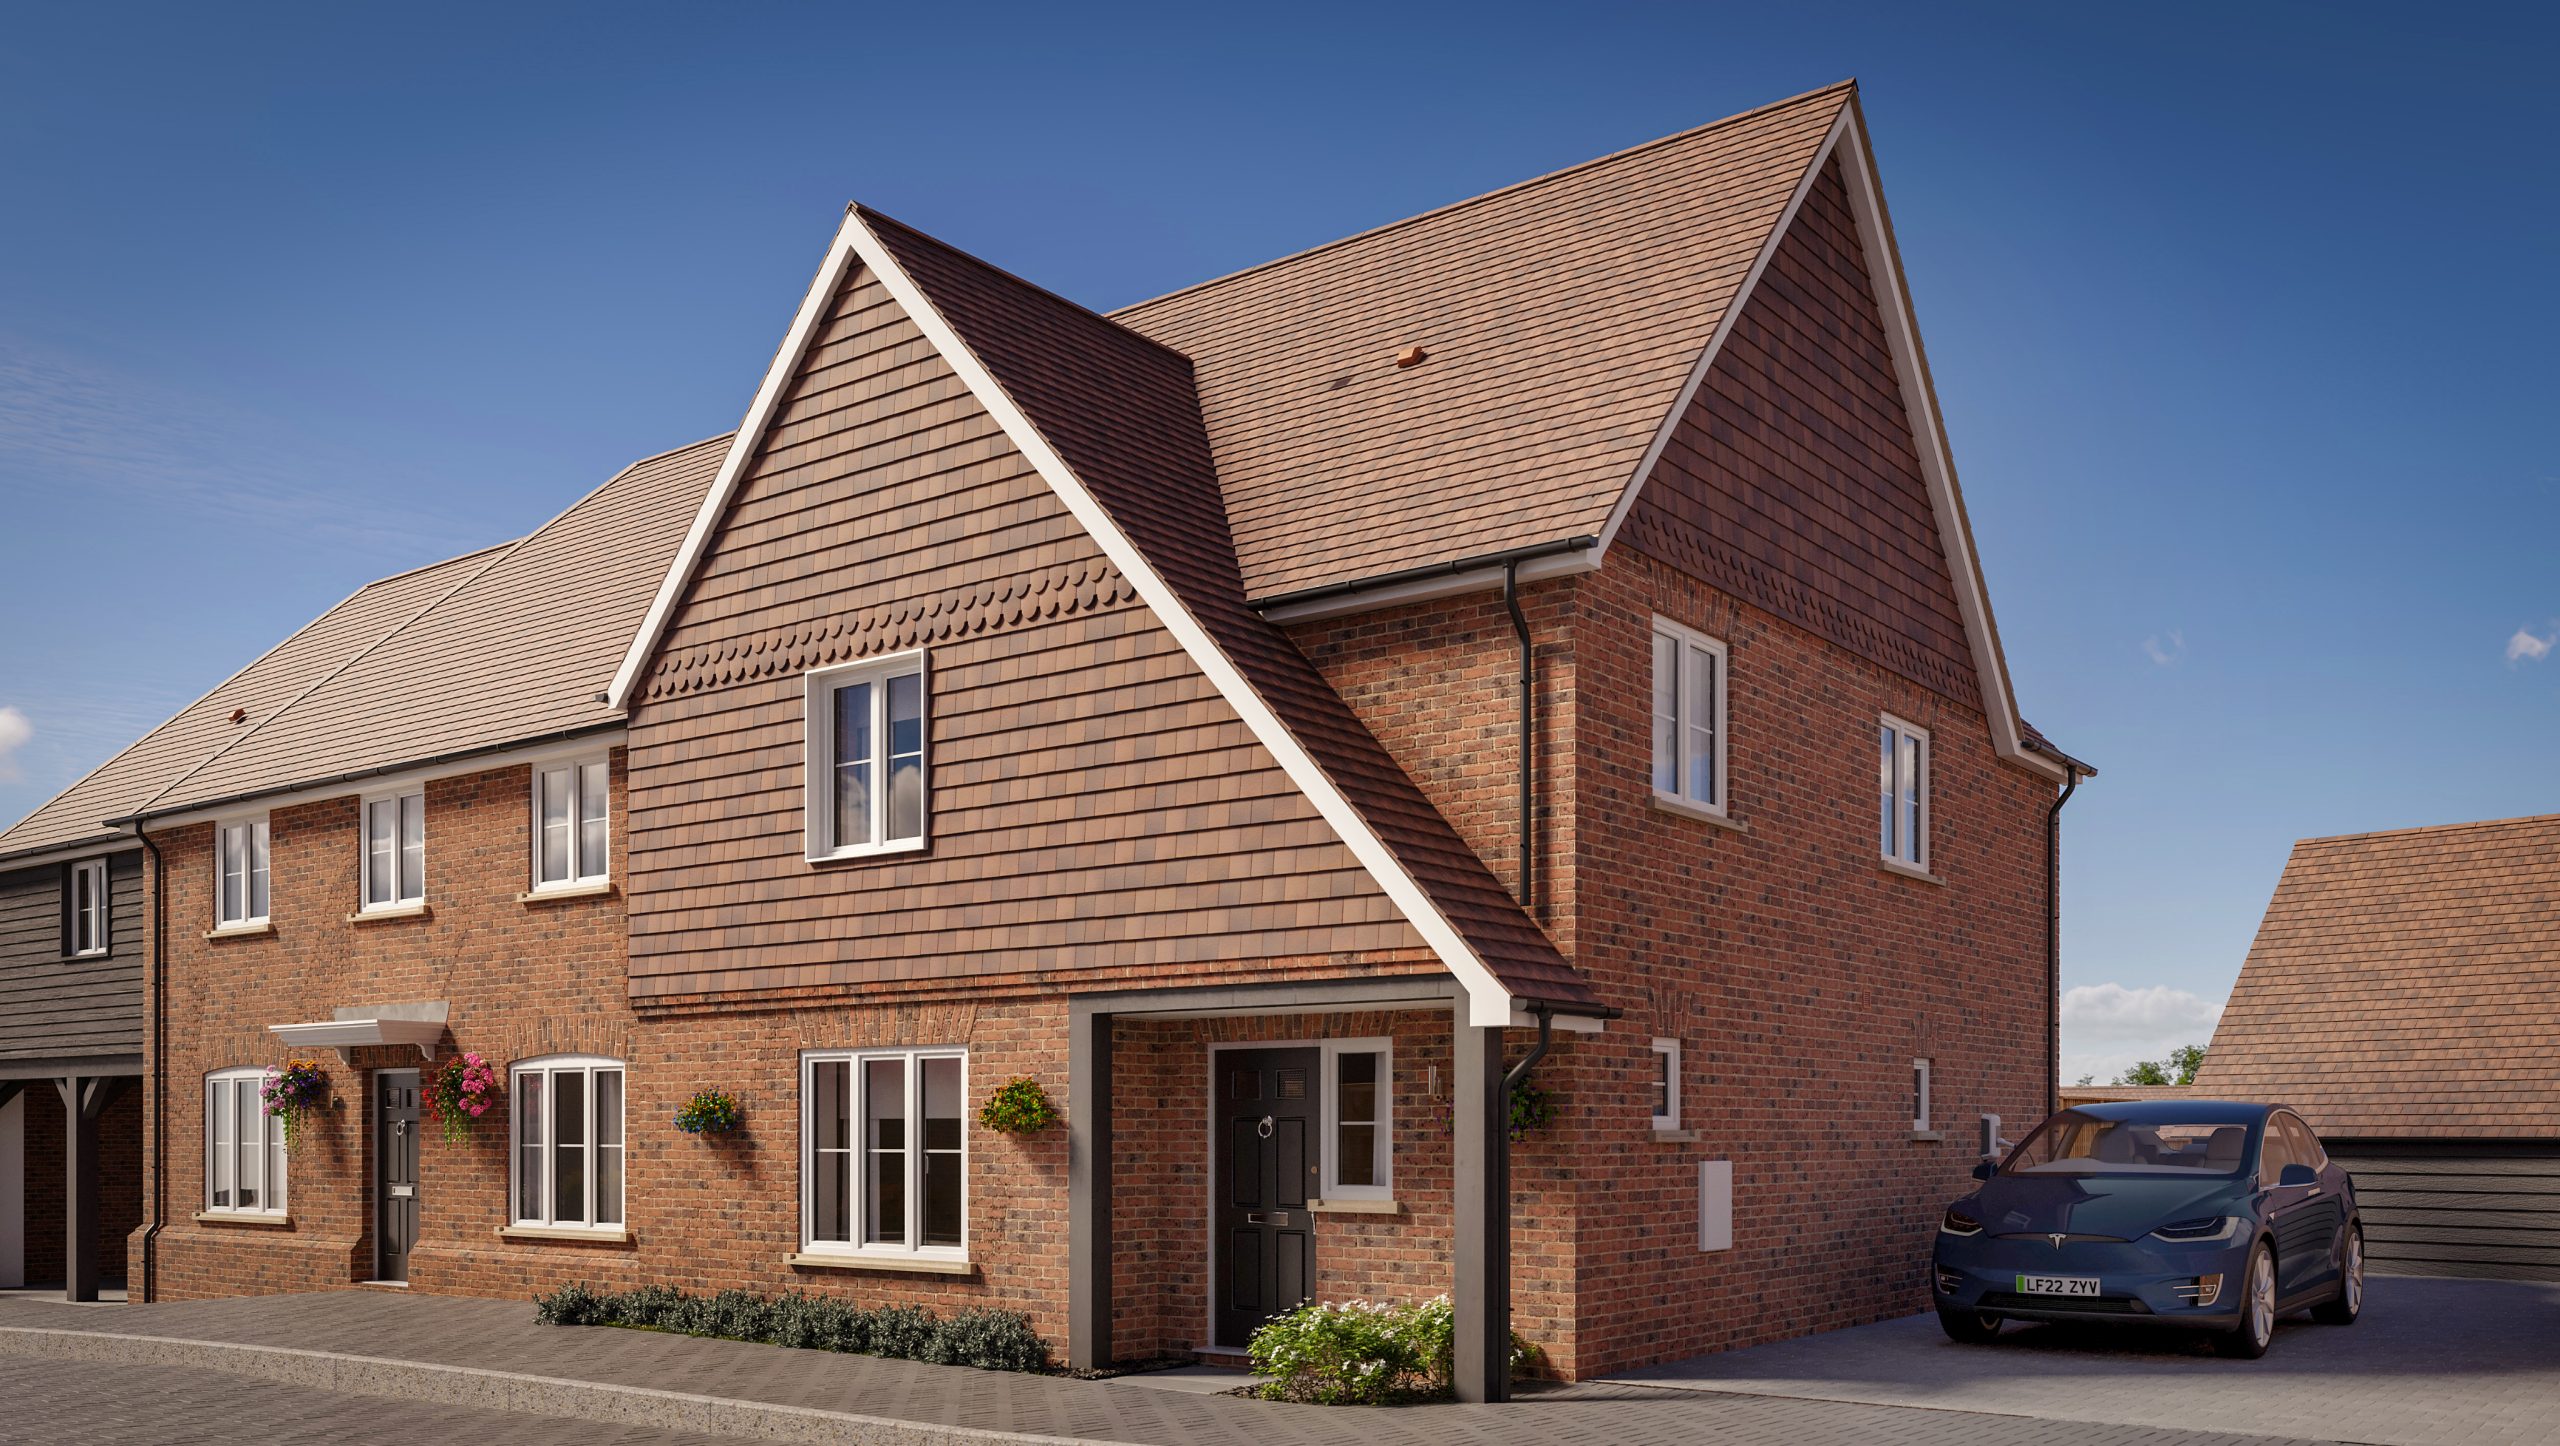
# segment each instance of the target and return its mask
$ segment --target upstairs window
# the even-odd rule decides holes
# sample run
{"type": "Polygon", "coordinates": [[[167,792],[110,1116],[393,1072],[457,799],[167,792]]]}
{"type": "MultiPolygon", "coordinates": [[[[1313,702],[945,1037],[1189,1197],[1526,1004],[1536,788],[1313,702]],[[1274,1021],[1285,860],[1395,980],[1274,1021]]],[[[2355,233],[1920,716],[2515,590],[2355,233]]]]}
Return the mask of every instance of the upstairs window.
{"type": "Polygon", "coordinates": [[[533,772],[535,886],[537,890],[600,883],[609,878],[609,766],[605,759],[589,759],[539,766],[533,772]]]}
{"type": "Polygon", "coordinates": [[[363,807],[363,881],[362,908],[369,910],[390,908],[423,901],[423,791],[367,800],[363,807]]]}
{"type": "Polygon", "coordinates": [[[217,829],[217,928],[253,926],[267,921],[269,910],[269,823],[264,816],[223,823],[217,829]]]}
{"type": "Polygon", "coordinates": [[[1927,731],[1888,715],[1879,724],[1880,846],[1884,859],[1917,870],[1927,869],[1930,801],[1929,776],[1930,739],[1927,731]]]}
{"type": "Polygon", "coordinates": [[[1658,1131],[1677,1131],[1680,1127],[1681,1044],[1677,1038],[1654,1038],[1651,1043],[1649,1058],[1651,1073],[1650,1082],[1651,1124],[1658,1131]]]}
{"type": "Polygon", "coordinates": [[[74,957],[94,957],[108,953],[107,860],[91,859],[70,864],[65,877],[63,954],[74,957]]]}
{"type": "Polygon", "coordinates": [[[1726,808],[1726,647],[1722,643],[1658,616],[1652,624],[1653,673],[1652,696],[1653,754],[1652,786],[1657,797],[1677,805],[1721,815],[1726,808]]]}
{"type": "Polygon", "coordinates": [[[927,811],[927,706],[925,656],[920,650],[807,674],[806,850],[812,861],[918,848],[924,843],[927,811]]]}
{"type": "Polygon", "coordinates": [[[258,1067],[227,1069],[207,1076],[205,1202],[209,1212],[280,1215],[285,1211],[286,1156],[280,1119],[265,1112],[260,1094],[266,1071],[258,1067]]]}

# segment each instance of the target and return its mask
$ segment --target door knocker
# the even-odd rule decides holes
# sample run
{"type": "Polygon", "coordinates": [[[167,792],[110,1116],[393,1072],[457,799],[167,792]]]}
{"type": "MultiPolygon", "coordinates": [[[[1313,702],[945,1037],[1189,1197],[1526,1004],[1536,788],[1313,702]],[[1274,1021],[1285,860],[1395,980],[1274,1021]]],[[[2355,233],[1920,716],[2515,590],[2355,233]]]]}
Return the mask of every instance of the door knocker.
{"type": "Polygon", "coordinates": [[[1257,1133],[1260,1138],[1267,1139],[1271,1137],[1274,1130],[1274,1118],[1270,1115],[1264,1115],[1260,1120],[1257,1127],[1257,1133]]]}

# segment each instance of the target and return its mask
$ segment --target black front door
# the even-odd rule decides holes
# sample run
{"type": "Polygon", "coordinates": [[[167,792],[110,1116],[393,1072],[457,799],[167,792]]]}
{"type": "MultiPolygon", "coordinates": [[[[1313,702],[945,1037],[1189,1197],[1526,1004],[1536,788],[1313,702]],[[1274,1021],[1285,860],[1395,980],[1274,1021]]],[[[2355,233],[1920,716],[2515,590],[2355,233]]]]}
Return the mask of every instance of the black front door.
{"type": "Polygon", "coordinates": [[[1317,1184],[1320,1056],[1315,1048],[1213,1051],[1217,1179],[1214,1184],[1215,1345],[1242,1348],[1260,1324],[1312,1298],[1314,1275],[1312,1220],[1306,1205],[1317,1184]]]}
{"type": "Polygon", "coordinates": [[[376,1073],[375,1150],[377,1165],[377,1280],[407,1281],[410,1254],[417,1239],[419,1219],[418,1179],[421,1075],[415,1070],[385,1070],[376,1073]]]}

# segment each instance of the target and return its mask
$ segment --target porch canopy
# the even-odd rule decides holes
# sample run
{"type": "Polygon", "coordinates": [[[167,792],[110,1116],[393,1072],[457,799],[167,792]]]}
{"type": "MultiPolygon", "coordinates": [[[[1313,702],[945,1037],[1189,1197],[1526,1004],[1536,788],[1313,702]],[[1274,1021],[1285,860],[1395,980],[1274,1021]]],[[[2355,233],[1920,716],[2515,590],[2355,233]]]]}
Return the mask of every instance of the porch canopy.
{"type": "Polygon", "coordinates": [[[431,1059],[444,1034],[449,1011],[447,1001],[338,1007],[330,1020],[270,1025],[268,1030],[288,1045],[337,1048],[343,1058],[352,1060],[351,1050],[359,1047],[415,1045],[423,1057],[431,1059]]]}

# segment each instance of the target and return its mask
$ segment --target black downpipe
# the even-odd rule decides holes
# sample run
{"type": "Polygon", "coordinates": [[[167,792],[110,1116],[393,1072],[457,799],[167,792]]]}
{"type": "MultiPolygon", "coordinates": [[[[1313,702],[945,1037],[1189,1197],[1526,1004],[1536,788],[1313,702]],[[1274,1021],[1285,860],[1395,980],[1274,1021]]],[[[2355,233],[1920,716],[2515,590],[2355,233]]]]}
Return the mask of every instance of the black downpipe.
{"type": "Polygon", "coordinates": [[[1519,866],[1518,879],[1521,906],[1534,917],[1538,915],[1535,862],[1538,853],[1535,813],[1535,736],[1536,728],[1534,652],[1529,628],[1518,598],[1518,569],[1522,559],[1514,557],[1505,564],[1503,598],[1517,637],[1519,654],[1518,753],[1519,866]]]}
{"type": "MultiPolygon", "coordinates": [[[[1530,1072],[1550,1050],[1553,1034],[1553,1010],[1543,1003],[1530,1006],[1538,1021],[1539,1030],[1536,1042],[1528,1055],[1506,1072],[1504,1080],[1505,1106],[1507,1111],[1509,1092],[1525,1081],[1530,1072]]],[[[1508,1139],[1508,1121],[1505,1120],[1505,1139],[1508,1139]]]]}
{"type": "Polygon", "coordinates": [[[153,1207],[151,1221],[144,1235],[142,1297],[145,1304],[156,1301],[157,1239],[166,1222],[167,1164],[166,1141],[167,1122],[166,1087],[165,864],[160,850],[136,820],[133,833],[149,855],[151,901],[149,961],[152,1020],[151,1098],[153,1207]]]}
{"type": "Polygon", "coordinates": [[[2066,785],[2049,810],[2047,837],[2047,874],[2046,945],[2048,972],[2047,1006],[2048,1116],[2059,1110],[2059,1003],[2060,984],[2059,935],[2059,815],[2072,797],[2081,778],[2081,768],[2065,762],[2066,785]]]}

